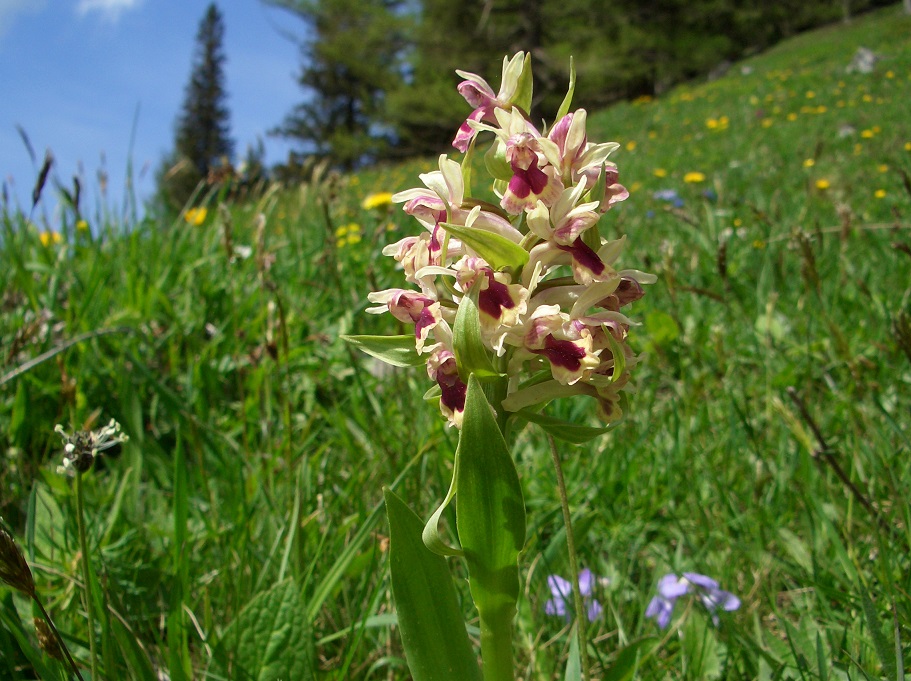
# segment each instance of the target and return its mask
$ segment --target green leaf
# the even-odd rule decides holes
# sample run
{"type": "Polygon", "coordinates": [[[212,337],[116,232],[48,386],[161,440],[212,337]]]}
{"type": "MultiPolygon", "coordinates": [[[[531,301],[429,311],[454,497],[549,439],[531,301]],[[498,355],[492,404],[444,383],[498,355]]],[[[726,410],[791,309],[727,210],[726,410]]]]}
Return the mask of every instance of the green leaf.
{"type": "Polygon", "coordinates": [[[683,627],[682,647],[686,660],[686,664],[693,678],[709,680],[719,678],[721,674],[721,645],[718,641],[710,618],[693,616],[687,618],[683,627]]]}
{"type": "Polygon", "coordinates": [[[528,261],[529,254],[523,247],[496,233],[481,229],[448,223],[440,223],[441,227],[473,249],[481,257],[496,270],[509,269],[514,272],[518,272],[528,261]]]}
{"type": "Polygon", "coordinates": [[[422,533],[422,539],[427,549],[440,556],[463,556],[462,550],[446,543],[440,531],[439,524],[442,514],[449,505],[457,492],[458,468],[458,455],[456,455],[453,471],[453,475],[447,495],[424,526],[422,533]]]}
{"type": "Polygon", "coordinates": [[[530,112],[533,98],[533,76],[531,64],[531,54],[527,52],[519,78],[515,94],[512,98],[511,103],[519,107],[526,113],[530,112]]]}
{"type": "Polygon", "coordinates": [[[554,125],[564,117],[569,111],[574,93],[576,79],[576,75],[573,57],[570,55],[570,74],[568,90],[559,108],[554,121],[554,125]]]}
{"type": "Polygon", "coordinates": [[[456,503],[458,536],[469,568],[469,583],[473,599],[483,620],[487,614],[493,619],[514,618],[519,591],[518,556],[524,545],[526,528],[525,506],[517,471],[478,378],[470,376],[464,416],[458,447],[459,464],[456,503]]]}
{"type": "Polygon", "coordinates": [[[583,444],[612,430],[616,424],[600,427],[585,426],[570,422],[533,411],[529,409],[524,409],[516,412],[516,416],[540,426],[544,431],[556,438],[574,444],[583,444]]]}
{"type": "Polygon", "coordinates": [[[579,625],[578,620],[571,630],[570,635],[570,648],[564,677],[564,681],[582,681],[580,648],[579,645],[579,637],[577,631],[579,625]]]}
{"type": "Polygon", "coordinates": [[[402,367],[411,367],[422,366],[426,361],[416,352],[414,335],[381,336],[369,335],[341,335],[342,340],[364,352],[393,366],[402,367]]]}
{"type": "Polygon", "coordinates": [[[278,678],[301,680],[314,679],[311,632],[300,590],[293,580],[286,580],[255,597],[228,627],[215,649],[213,661],[216,671],[224,677],[244,681],[273,681],[278,678]]]}
{"type": "Polygon", "coordinates": [[[896,678],[896,660],[895,651],[883,632],[881,623],[875,606],[866,585],[861,582],[860,586],[862,607],[867,626],[870,632],[876,654],[886,678],[892,679],[896,678]]]}
{"type": "Polygon", "coordinates": [[[416,681],[480,681],[481,675],[468,636],[451,575],[445,559],[427,549],[422,540],[422,522],[392,491],[384,489],[387,514],[390,526],[389,560],[392,586],[402,640],[411,673],[416,681]]]}
{"type": "Polygon", "coordinates": [[[493,365],[490,352],[482,341],[479,311],[477,304],[480,282],[476,281],[469,293],[461,299],[453,327],[453,346],[460,376],[467,376],[471,374],[488,377],[498,376],[498,373],[493,365]]]}
{"type": "Polygon", "coordinates": [[[614,365],[611,380],[615,383],[621,379],[626,368],[626,357],[623,349],[619,342],[614,338],[613,334],[608,331],[606,334],[614,362],[614,365]]]}
{"type": "Polygon", "coordinates": [[[637,670],[642,661],[648,658],[659,642],[656,637],[647,637],[634,642],[620,650],[613,665],[606,672],[603,681],[628,681],[634,678],[637,670]]]}
{"type": "Polygon", "coordinates": [[[514,175],[511,166],[505,159],[505,145],[498,140],[495,140],[488,149],[484,156],[485,168],[490,175],[496,180],[507,181],[514,175]]]}

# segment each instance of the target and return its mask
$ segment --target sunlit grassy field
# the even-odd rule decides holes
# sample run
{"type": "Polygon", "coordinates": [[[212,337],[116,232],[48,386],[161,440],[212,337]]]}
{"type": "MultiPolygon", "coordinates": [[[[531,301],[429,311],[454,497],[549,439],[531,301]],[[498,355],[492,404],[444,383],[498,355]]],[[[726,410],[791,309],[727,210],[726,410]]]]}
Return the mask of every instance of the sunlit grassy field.
{"type": "MultiPolygon", "coordinates": [[[[789,41],[732,67],[724,77],[589,115],[589,139],[622,143],[613,157],[632,196],[601,222],[604,237],[629,236],[623,264],[656,273],[659,281],[632,307],[634,348],[645,355],[623,424],[585,446],[561,445],[582,562],[601,578],[595,594],[605,609],[589,630],[595,679],[899,679],[911,663],[911,267],[911,20],[898,6],[789,41]],[[643,615],[660,577],[671,571],[709,574],[743,601],[715,627],[698,602],[679,606],[665,631],[643,615]],[[861,45],[879,56],[870,74],[845,71],[861,45]]],[[[55,472],[63,453],[53,427],[92,428],[116,419],[131,438],[83,479],[94,625],[103,679],[227,679],[232,656],[265,661],[261,679],[408,679],[388,582],[382,486],[388,485],[426,517],[446,492],[457,435],[421,397],[430,385],[423,371],[385,370],[339,341],[340,333],[401,333],[389,316],[365,316],[367,292],[401,285],[383,246],[420,228],[394,206],[362,207],[368,195],[411,187],[437,162],[430,158],[344,177],[325,172],[303,187],[269,190],[255,200],[231,201],[215,193],[200,200],[201,210],[165,225],[150,218],[133,225],[67,215],[57,237],[16,210],[0,213],[0,515],[27,555],[40,593],[76,658],[88,665],[89,647],[74,484],[55,472]]],[[[516,638],[522,679],[562,679],[570,641],[565,621],[544,613],[548,574],[569,575],[555,477],[545,436],[529,428],[515,452],[530,517],[516,638]]],[[[28,599],[0,585],[0,678],[66,679],[66,667],[39,649],[28,599]]],[[[564,400],[551,413],[595,425],[591,404],[564,400]]]]}

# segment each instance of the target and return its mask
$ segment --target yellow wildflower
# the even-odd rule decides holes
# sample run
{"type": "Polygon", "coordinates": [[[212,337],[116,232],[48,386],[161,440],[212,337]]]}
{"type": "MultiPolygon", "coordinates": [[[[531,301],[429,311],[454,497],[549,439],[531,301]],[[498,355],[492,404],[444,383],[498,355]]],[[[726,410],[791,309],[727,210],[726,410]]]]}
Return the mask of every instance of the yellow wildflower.
{"type": "Polygon", "coordinates": [[[42,231],[39,235],[39,239],[43,247],[47,247],[53,244],[59,244],[62,240],[62,236],[58,232],[52,231],[42,231]]]}
{"type": "Polygon", "coordinates": [[[696,171],[692,171],[684,174],[684,182],[689,183],[699,183],[705,181],[705,175],[701,172],[696,171]]]}
{"type": "Polygon", "coordinates": [[[203,206],[198,208],[192,208],[186,211],[184,218],[186,223],[198,226],[203,224],[207,216],[207,209],[203,206]]]}
{"type": "Polygon", "coordinates": [[[809,168],[814,166],[816,161],[812,158],[808,158],[804,160],[803,165],[805,168],[809,168]]]}
{"type": "Polygon", "coordinates": [[[761,123],[762,127],[764,128],[768,128],[772,126],[774,121],[770,118],[764,118],[761,123]]]}
{"type": "Polygon", "coordinates": [[[878,172],[883,173],[884,173],[888,172],[889,168],[890,167],[886,164],[881,164],[877,166],[877,168],[878,172]]]}
{"type": "Polygon", "coordinates": [[[659,178],[663,178],[667,176],[667,172],[665,169],[661,168],[656,168],[653,172],[654,176],[659,178]]]}
{"type": "Polygon", "coordinates": [[[886,192],[885,190],[880,188],[881,189],[877,189],[874,193],[874,197],[878,199],[882,199],[886,196],[886,192]]]}
{"type": "Polygon", "coordinates": [[[865,139],[869,139],[873,137],[874,136],[874,132],[870,129],[866,129],[861,132],[861,137],[865,139]]]}
{"type": "Polygon", "coordinates": [[[823,178],[816,181],[816,188],[820,190],[826,190],[831,186],[829,180],[823,178]]]}
{"type": "Polygon", "coordinates": [[[905,143],[904,148],[907,151],[911,151],[911,141],[905,143]]]}
{"type": "Polygon", "coordinates": [[[391,204],[393,195],[389,192],[372,193],[365,197],[362,203],[362,207],[366,210],[370,210],[378,208],[383,208],[391,204]]]}
{"type": "Polygon", "coordinates": [[[77,221],[75,226],[77,231],[88,231],[89,226],[86,220],[82,219],[77,221]]]}
{"type": "Polygon", "coordinates": [[[626,150],[628,151],[632,151],[635,149],[637,145],[636,141],[632,140],[626,144],[626,150]]]}
{"type": "Polygon", "coordinates": [[[787,115],[787,120],[791,121],[795,121],[798,117],[797,113],[792,112],[787,115]]]}

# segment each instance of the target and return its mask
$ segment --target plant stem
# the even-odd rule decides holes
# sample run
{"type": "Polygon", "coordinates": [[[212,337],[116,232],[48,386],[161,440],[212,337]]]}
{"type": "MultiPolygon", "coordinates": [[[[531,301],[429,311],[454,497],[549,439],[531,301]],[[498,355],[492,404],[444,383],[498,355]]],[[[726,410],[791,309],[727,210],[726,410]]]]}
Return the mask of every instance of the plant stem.
{"type": "Polygon", "coordinates": [[[94,613],[94,605],[92,593],[88,545],[86,535],[84,515],[83,498],[82,473],[77,470],[76,477],[76,487],[77,521],[79,534],[80,548],[82,555],[82,565],[88,629],[88,638],[90,647],[92,680],[99,678],[95,638],[94,613]]]}
{"type": "Polygon", "coordinates": [[[579,583],[579,571],[567,492],[559,454],[553,437],[548,435],[554,465],[557,479],[557,485],[564,519],[568,554],[571,574],[570,579],[572,585],[575,615],[577,622],[576,630],[578,635],[582,677],[585,681],[589,681],[589,664],[587,651],[585,611],[579,583]]]}
{"type": "Polygon", "coordinates": [[[85,681],[78,667],[72,657],[65,642],[50,616],[37,596],[33,596],[33,600],[41,612],[44,619],[54,634],[60,647],[65,655],[72,669],[80,681],[85,681]]]}
{"type": "Polygon", "coordinates": [[[513,632],[512,627],[514,612],[485,617],[482,613],[480,620],[482,669],[484,681],[514,681],[514,669],[512,637],[513,632]]]}

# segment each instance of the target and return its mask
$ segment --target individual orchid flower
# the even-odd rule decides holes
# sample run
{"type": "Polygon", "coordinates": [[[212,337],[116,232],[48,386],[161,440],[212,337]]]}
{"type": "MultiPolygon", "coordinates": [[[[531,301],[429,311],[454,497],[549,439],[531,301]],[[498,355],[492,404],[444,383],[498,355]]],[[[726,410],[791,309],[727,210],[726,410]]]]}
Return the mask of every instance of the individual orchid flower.
{"type": "Polygon", "coordinates": [[[655,619],[659,627],[663,629],[667,627],[670,621],[675,603],[681,597],[689,593],[697,593],[704,605],[712,615],[713,622],[717,627],[718,623],[717,609],[732,611],[740,608],[741,600],[728,591],[721,590],[717,581],[707,576],[696,573],[685,573],[679,579],[676,574],[668,574],[662,577],[658,585],[658,593],[650,602],[645,613],[646,617],[655,619]]]}
{"type": "MultiPolygon", "coordinates": [[[[544,240],[532,248],[529,261],[533,263],[539,261],[548,266],[571,265],[575,282],[584,285],[609,279],[614,275],[613,269],[583,240],[583,234],[598,221],[599,217],[595,210],[599,205],[593,202],[574,205],[585,186],[581,184],[573,188],[564,190],[556,203],[549,209],[541,200],[528,214],[529,230],[544,240]]],[[[605,250],[606,256],[611,251],[605,250]]]]}
{"type": "Polygon", "coordinates": [[[478,306],[482,335],[499,357],[505,352],[504,341],[507,334],[517,326],[521,317],[526,313],[529,291],[520,284],[513,284],[509,275],[502,272],[496,272],[481,258],[467,256],[455,264],[456,279],[462,291],[468,292],[477,280],[480,284],[478,295],[478,306]]]}
{"type": "Polygon", "coordinates": [[[415,326],[416,348],[418,353],[431,350],[425,346],[434,328],[443,321],[443,317],[440,302],[421,293],[399,289],[389,289],[384,291],[369,293],[367,301],[381,305],[365,310],[369,313],[378,314],[388,310],[397,320],[407,323],[412,322],[415,326]]]}
{"type": "Polygon", "coordinates": [[[461,427],[467,392],[467,386],[459,375],[455,355],[451,350],[440,345],[431,354],[427,362],[427,371],[430,378],[437,383],[441,391],[440,404],[441,411],[453,427],[461,427]]]}
{"type": "Polygon", "coordinates": [[[501,205],[509,214],[516,215],[534,207],[539,199],[550,206],[559,196],[564,186],[559,174],[560,156],[557,145],[545,137],[514,108],[510,112],[499,108],[494,111],[498,126],[474,122],[470,123],[474,129],[493,132],[497,137],[495,153],[510,169],[506,187],[501,196],[501,205]]]}
{"type": "MultiPolygon", "coordinates": [[[[465,191],[461,165],[442,154],[439,159],[439,170],[419,175],[426,188],[416,188],[397,193],[391,198],[395,202],[404,202],[404,212],[412,215],[428,229],[438,243],[441,238],[439,231],[439,225],[445,222],[460,225],[467,225],[471,220],[471,226],[501,235],[515,243],[521,242],[523,235],[504,217],[488,210],[472,210],[478,206],[474,205],[469,207],[465,205],[465,191]]],[[[432,254],[437,253],[432,247],[432,254]]],[[[442,264],[436,261],[432,264],[442,264]]]]}
{"type": "MultiPolygon", "coordinates": [[[[567,314],[554,305],[540,305],[530,314],[524,326],[524,332],[521,338],[522,345],[516,349],[509,366],[515,371],[527,360],[538,358],[546,359],[549,365],[554,379],[566,385],[571,385],[586,378],[601,362],[594,350],[593,337],[587,325],[574,323],[567,314]]],[[[507,342],[515,339],[515,334],[507,338],[507,342]]]]}
{"type": "MultiPolygon", "coordinates": [[[[546,580],[552,596],[545,604],[545,614],[563,617],[568,623],[570,619],[570,606],[572,602],[572,585],[569,581],[558,575],[550,575],[546,580]]],[[[592,596],[596,579],[590,569],[586,568],[580,571],[578,578],[579,588],[588,621],[592,622],[599,618],[603,610],[599,601],[592,596]]]]}
{"type": "Polygon", "coordinates": [[[587,142],[586,127],[587,112],[583,109],[579,109],[575,112],[567,114],[552,127],[548,134],[548,138],[556,144],[559,150],[561,159],[560,168],[561,175],[565,178],[573,178],[573,172],[585,151],[587,142]]]}
{"type": "Polygon", "coordinates": [[[457,70],[457,74],[465,79],[458,87],[458,91],[474,109],[467,119],[460,127],[453,142],[453,146],[464,154],[477,131],[470,125],[470,121],[495,120],[493,112],[497,107],[505,109],[510,107],[518,93],[520,80],[525,64],[525,52],[519,52],[510,59],[504,58],[500,90],[496,94],[485,79],[473,73],[457,70]]]}

